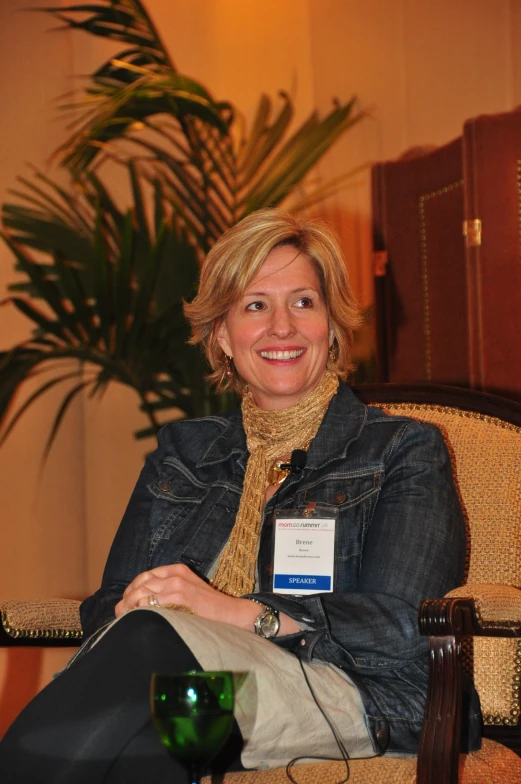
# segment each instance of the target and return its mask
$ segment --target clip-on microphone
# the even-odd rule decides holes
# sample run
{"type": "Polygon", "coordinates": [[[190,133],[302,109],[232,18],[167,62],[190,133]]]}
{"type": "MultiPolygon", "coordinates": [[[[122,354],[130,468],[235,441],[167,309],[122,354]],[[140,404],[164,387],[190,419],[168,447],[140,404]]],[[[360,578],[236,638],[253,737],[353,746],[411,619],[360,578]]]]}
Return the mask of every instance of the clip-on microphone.
{"type": "Polygon", "coordinates": [[[280,467],[282,469],[289,469],[292,474],[300,474],[306,466],[307,460],[307,452],[304,450],[298,449],[291,452],[290,463],[281,464],[280,467]]]}

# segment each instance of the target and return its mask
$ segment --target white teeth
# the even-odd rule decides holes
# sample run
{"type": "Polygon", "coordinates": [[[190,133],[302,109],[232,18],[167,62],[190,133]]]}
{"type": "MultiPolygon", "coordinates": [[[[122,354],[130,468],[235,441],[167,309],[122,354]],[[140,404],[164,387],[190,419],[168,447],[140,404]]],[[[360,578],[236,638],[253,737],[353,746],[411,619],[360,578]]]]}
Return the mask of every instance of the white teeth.
{"type": "Polygon", "coordinates": [[[297,350],[271,351],[261,351],[260,353],[262,357],[267,359],[274,360],[290,360],[295,359],[302,355],[303,349],[297,350]]]}

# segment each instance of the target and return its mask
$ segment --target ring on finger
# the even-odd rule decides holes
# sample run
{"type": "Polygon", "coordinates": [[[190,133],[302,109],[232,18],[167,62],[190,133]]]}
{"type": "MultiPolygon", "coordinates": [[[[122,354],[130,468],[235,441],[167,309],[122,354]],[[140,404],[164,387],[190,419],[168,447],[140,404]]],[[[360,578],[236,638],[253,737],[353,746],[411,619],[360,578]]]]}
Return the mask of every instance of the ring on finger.
{"type": "Polygon", "coordinates": [[[154,594],[150,594],[147,599],[147,602],[149,606],[154,607],[160,607],[160,604],[157,598],[154,594]]]}

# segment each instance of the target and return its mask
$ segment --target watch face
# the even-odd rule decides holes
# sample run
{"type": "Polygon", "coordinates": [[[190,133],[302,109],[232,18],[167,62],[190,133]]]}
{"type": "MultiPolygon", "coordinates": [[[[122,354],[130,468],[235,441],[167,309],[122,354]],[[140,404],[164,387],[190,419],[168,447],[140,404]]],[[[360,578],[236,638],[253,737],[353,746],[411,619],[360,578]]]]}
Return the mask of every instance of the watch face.
{"type": "Polygon", "coordinates": [[[279,632],[280,624],[278,613],[271,608],[267,607],[258,617],[256,621],[255,626],[261,636],[269,639],[275,636],[279,632]]]}
{"type": "Polygon", "coordinates": [[[263,629],[265,636],[269,637],[273,637],[277,632],[279,628],[280,623],[278,618],[274,614],[270,612],[263,620],[263,629]]]}

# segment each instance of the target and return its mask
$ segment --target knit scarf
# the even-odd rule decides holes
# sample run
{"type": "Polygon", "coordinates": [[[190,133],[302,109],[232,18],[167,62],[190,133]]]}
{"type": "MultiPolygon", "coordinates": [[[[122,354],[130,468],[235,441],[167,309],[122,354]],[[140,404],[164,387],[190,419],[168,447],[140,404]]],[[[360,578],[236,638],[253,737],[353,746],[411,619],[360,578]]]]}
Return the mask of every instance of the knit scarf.
{"type": "Polygon", "coordinates": [[[240,596],[252,592],[255,584],[255,569],[269,470],[275,460],[298,449],[306,449],[316,434],[331,400],[338,387],[338,376],[330,371],[326,371],[316,388],[293,406],[279,410],[264,410],[257,406],[249,389],[245,391],[242,402],[242,415],[249,453],[244,482],[244,487],[236,520],[229,539],[221,555],[212,583],[216,589],[233,596],[240,596]]]}

